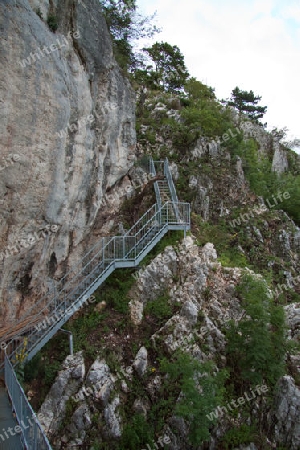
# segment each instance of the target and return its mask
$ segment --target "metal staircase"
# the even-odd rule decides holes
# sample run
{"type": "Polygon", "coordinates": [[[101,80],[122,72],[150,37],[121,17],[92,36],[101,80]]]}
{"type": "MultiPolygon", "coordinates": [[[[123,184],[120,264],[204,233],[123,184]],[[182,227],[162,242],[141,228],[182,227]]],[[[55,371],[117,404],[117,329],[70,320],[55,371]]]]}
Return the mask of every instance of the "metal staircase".
{"type": "Polygon", "coordinates": [[[26,345],[27,361],[32,358],[88,299],[116,268],[137,266],[149,252],[169,230],[187,230],[190,226],[190,215],[189,204],[177,202],[177,196],[174,201],[175,188],[171,177],[166,176],[169,170],[167,161],[154,163],[151,159],[150,164],[151,175],[156,176],[155,164],[163,165],[165,178],[162,182],[159,180],[155,182],[155,187],[157,202],[137,221],[133,227],[122,236],[116,236],[109,238],[102,238],[82,259],[72,270],[60,280],[54,292],[38,301],[16,325],[17,333],[12,330],[6,335],[2,336],[2,341],[7,344],[6,353],[14,366],[16,357],[24,348],[24,338],[26,338],[26,345]],[[49,326],[38,329],[38,325],[44,322],[47,317],[49,326]],[[167,200],[161,207],[162,200],[167,200]]]}
{"type": "MultiPolygon", "coordinates": [[[[149,160],[149,172],[153,177],[161,175],[164,179],[158,179],[154,184],[156,196],[156,202],[124,235],[101,239],[57,284],[54,290],[29,309],[24,317],[15,324],[12,330],[1,338],[1,343],[5,343],[7,359],[14,367],[17,363],[18,355],[26,350],[26,361],[30,360],[83,305],[116,268],[136,267],[169,230],[188,230],[190,226],[190,204],[178,202],[175,188],[169,168],[168,160],[162,161],[149,160]]],[[[3,369],[4,361],[0,364],[0,370],[3,369]]],[[[9,368],[7,361],[5,367],[9,368]]]]}

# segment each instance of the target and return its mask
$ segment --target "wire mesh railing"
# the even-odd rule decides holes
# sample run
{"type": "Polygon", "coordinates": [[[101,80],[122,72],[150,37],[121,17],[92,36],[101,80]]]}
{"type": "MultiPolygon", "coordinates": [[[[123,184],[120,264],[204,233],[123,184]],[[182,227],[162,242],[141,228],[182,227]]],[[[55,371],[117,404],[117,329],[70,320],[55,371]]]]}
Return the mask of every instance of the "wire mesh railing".
{"type": "Polygon", "coordinates": [[[5,354],[5,382],[10,399],[12,403],[16,418],[22,431],[23,441],[27,449],[34,450],[51,450],[51,446],[44,431],[41,426],[18,380],[12,365],[7,356],[5,354]]]}
{"type": "MultiPolygon", "coordinates": [[[[110,237],[104,237],[99,240],[76,264],[72,266],[64,276],[60,280],[56,280],[53,288],[31,307],[27,310],[25,315],[18,321],[14,323],[14,328],[18,329],[18,334],[24,333],[28,327],[26,318],[31,317],[32,321],[37,317],[43,314],[49,315],[49,312],[57,310],[57,308],[61,308],[61,303],[65,301],[66,294],[78,286],[88,272],[89,274],[98,264],[99,258],[108,261],[111,259],[111,246],[115,244],[114,238],[110,237]],[[49,311],[49,305],[52,305],[49,311]],[[22,322],[25,325],[22,327],[22,322]]],[[[148,221],[150,216],[155,211],[156,205],[153,205],[136,223],[132,228],[125,233],[125,236],[135,236],[140,228],[148,221]]],[[[15,335],[14,330],[11,330],[1,336],[1,342],[9,346],[9,339],[15,335]]],[[[149,163],[149,171],[154,170],[155,175],[154,163],[151,157],[149,163]]],[[[127,239],[128,243],[133,239],[127,239]]]]}
{"type": "Polygon", "coordinates": [[[46,304],[42,305],[38,313],[30,316],[25,325],[19,328],[17,334],[12,339],[7,341],[7,353],[14,364],[17,359],[17,354],[24,350],[22,336],[26,337],[28,354],[30,355],[34,348],[42,342],[47,340],[47,334],[54,330],[58,323],[63,324],[81,307],[91,294],[91,286],[102,277],[103,282],[114,268],[114,264],[119,261],[124,261],[124,268],[128,262],[132,262],[131,266],[135,264],[136,260],[152,243],[157,237],[164,226],[170,227],[175,226],[185,229],[189,229],[189,203],[178,203],[168,202],[159,209],[154,204],[124,236],[116,236],[102,242],[90,261],[70,280],[68,280],[62,290],[46,304]]]}

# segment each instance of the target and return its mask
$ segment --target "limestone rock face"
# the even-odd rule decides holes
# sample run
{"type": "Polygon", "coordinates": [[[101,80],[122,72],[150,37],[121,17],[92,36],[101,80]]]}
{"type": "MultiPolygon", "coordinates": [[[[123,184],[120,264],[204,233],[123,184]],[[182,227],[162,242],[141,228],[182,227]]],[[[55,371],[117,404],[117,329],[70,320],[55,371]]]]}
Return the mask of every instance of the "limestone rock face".
{"type": "Polygon", "coordinates": [[[147,350],[145,347],[141,347],[137,354],[133,364],[133,366],[139,376],[142,377],[145,373],[147,369],[147,350]]]}
{"type": "Polygon", "coordinates": [[[110,394],[113,388],[114,383],[112,378],[110,374],[110,370],[105,361],[96,360],[93,364],[87,376],[86,384],[93,392],[93,396],[95,401],[101,401],[105,405],[107,405],[110,394]]]}
{"type": "Polygon", "coordinates": [[[283,376],[278,387],[278,392],[275,401],[277,407],[275,413],[275,434],[276,440],[291,450],[296,450],[300,448],[300,389],[296,386],[293,378],[289,376],[283,376]]]}
{"type": "Polygon", "coordinates": [[[257,142],[259,146],[259,151],[263,154],[267,154],[271,150],[273,155],[272,170],[280,174],[284,172],[288,168],[288,164],[287,153],[283,146],[279,143],[278,139],[277,139],[270,134],[266,133],[263,127],[256,124],[250,121],[241,124],[241,128],[243,131],[246,138],[254,138],[257,142]]]}
{"type": "Polygon", "coordinates": [[[95,221],[103,208],[103,199],[107,190],[115,185],[128,171],[133,164],[136,138],[135,133],[135,98],[129,83],[123,76],[113,57],[111,39],[98,1],[80,2],[57,1],[39,0],[6,0],[0,3],[0,30],[2,45],[0,56],[0,97],[2,101],[0,116],[1,151],[0,172],[0,278],[0,306],[2,325],[23,315],[30,303],[41,297],[54,284],[53,277],[60,275],[89,248],[88,236],[95,221]],[[57,18],[58,28],[55,34],[50,30],[46,22],[48,12],[57,18]]]}
{"type": "Polygon", "coordinates": [[[62,368],[57,377],[38,413],[39,420],[55,448],[60,449],[71,449],[75,446],[83,446],[86,439],[88,430],[93,426],[92,419],[93,415],[97,412],[104,435],[113,438],[119,438],[121,434],[121,418],[119,413],[120,397],[112,394],[116,388],[115,380],[105,360],[97,358],[85,377],[85,366],[81,351],[73,356],[68,356],[64,362],[62,368]]]}
{"type": "Polygon", "coordinates": [[[59,430],[60,421],[66,412],[66,404],[70,397],[76,393],[84,381],[85,371],[85,366],[82,352],[80,352],[75,355],[67,357],[59,374],[55,382],[51,388],[39,412],[38,417],[40,422],[47,434],[51,435],[59,430]]]}
{"type": "Polygon", "coordinates": [[[274,154],[272,164],[272,170],[278,173],[282,173],[286,170],[288,169],[288,165],[287,154],[285,150],[281,147],[279,143],[274,143],[273,148],[274,146],[274,154]]]}

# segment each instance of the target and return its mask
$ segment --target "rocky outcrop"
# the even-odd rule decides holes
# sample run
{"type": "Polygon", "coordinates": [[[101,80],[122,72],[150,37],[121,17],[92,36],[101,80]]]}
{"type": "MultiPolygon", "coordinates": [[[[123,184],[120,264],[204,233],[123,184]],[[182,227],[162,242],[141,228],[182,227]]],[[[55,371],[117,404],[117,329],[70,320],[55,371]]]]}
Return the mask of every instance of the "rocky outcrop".
{"type": "MultiPolygon", "coordinates": [[[[97,358],[91,366],[86,376],[82,378],[82,360],[80,355],[73,357],[78,359],[78,370],[74,368],[69,357],[41,409],[45,417],[43,424],[47,430],[53,430],[49,425],[56,421],[55,430],[63,423],[65,424],[63,436],[58,432],[52,432],[51,438],[58,448],[70,448],[74,445],[89,445],[91,433],[96,430],[100,441],[121,439],[129,415],[140,414],[147,420],[151,420],[154,406],[162,400],[161,395],[165,392],[168,376],[160,368],[158,355],[163,355],[172,362],[176,350],[181,350],[191,355],[199,362],[217,361],[218,368],[226,368],[226,330],[230,319],[237,323],[246,315],[235,288],[245,270],[250,274],[255,275],[250,269],[223,267],[217,260],[217,254],[213,244],[208,243],[202,247],[197,246],[194,236],[187,236],[178,246],[169,246],[135,275],[136,281],[130,291],[130,315],[134,328],[126,338],[120,341],[119,348],[110,347],[108,352],[114,352],[113,365],[109,363],[110,358],[97,358]],[[163,323],[153,324],[148,307],[161,300],[169,306],[170,314],[163,323]],[[144,331],[151,325],[151,335],[140,345],[144,331]],[[138,350],[131,352],[136,345],[138,350]],[[78,380],[71,381],[74,375],[78,380]],[[137,339],[133,345],[134,334],[137,339]],[[64,380],[68,380],[68,389],[64,380]],[[67,408],[70,416],[65,414],[67,408]]],[[[276,448],[276,443],[296,450],[299,445],[299,388],[292,377],[283,377],[279,384],[273,408],[268,408],[260,396],[252,405],[255,411],[262,411],[271,431],[268,436],[270,448],[276,448]]],[[[171,411],[161,433],[170,439],[170,448],[178,449],[185,448],[191,450],[196,447],[189,443],[189,423],[171,411]]],[[[245,421],[241,413],[237,412],[237,417],[224,417],[213,427],[210,445],[211,450],[219,448],[220,441],[228,429],[237,428],[245,421]]],[[[287,327],[290,331],[289,338],[299,339],[299,304],[291,304],[285,307],[287,327]]],[[[300,376],[299,354],[289,355],[289,363],[296,376],[300,376]]],[[[237,446],[236,450],[255,450],[257,443],[237,446]]],[[[109,329],[108,339],[103,339],[106,354],[112,333],[109,329]]],[[[177,400],[183,396],[179,392],[177,400]]]]}
{"type": "Polygon", "coordinates": [[[280,174],[284,172],[289,168],[286,150],[281,146],[279,142],[273,141],[273,148],[274,152],[272,164],[272,170],[280,174]]]}
{"type": "Polygon", "coordinates": [[[216,261],[217,257],[216,251],[211,243],[206,244],[201,250],[191,237],[187,237],[177,251],[172,246],[168,247],[151,262],[139,275],[135,288],[131,290],[131,297],[130,308],[132,321],[137,325],[144,319],[144,307],[153,301],[167,290],[169,295],[169,303],[174,307],[180,307],[178,313],[173,315],[151,338],[155,345],[162,345],[171,355],[178,347],[192,350],[200,356],[202,352],[198,343],[206,343],[212,353],[224,350],[225,340],[219,328],[230,319],[238,320],[242,312],[238,300],[232,296],[234,284],[238,281],[241,275],[241,269],[228,269],[228,273],[222,274],[221,265],[216,261]],[[210,279],[211,270],[214,270],[214,278],[210,279]],[[206,287],[209,282],[210,288],[206,287]],[[191,342],[195,343],[190,347],[191,342]]]}
{"type": "Polygon", "coordinates": [[[79,353],[73,356],[68,356],[64,362],[55,383],[54,383],[41,408],[38,416],[41,424],[49,436],[55,434],[59,429],[62,420],[66,413],[66,405],[71,396],[75,394],[81,386],[85,377],[85,364],[81,351],[79,353]]]}
{"type": "Polygon", "coordinates": [[[105,406],[107,406],[109,398],[113,388],[114,384],[114,378],[111,376],[109,368],[103,359],[102,361],[96,360],[93,364],[88,373],[86,381],[86,385],[93,397],[96,402],[101,402],[105,406]]]}
{"type": "Polygon", "coordinates": [[[271,134],[266,132],[266,130],[261,126],[250,121],[246,121],[241,124],[241,128],[244,133],[245,138],[251,138],[255,139],[258,144],[258,150],[264,157],[271,153],[273,155],[272,162],[272,170],[280,174],[287,170],[289,166],[288,161],[287,152],[285,148],[280,144],[278,139],[271,134]]]}
{"type": "Polygon", "coordinates": [[[289,376],[284,376],[279,383],[278,390],[275,400],[275,413],[274,417],[275,425],[275,437],[277,442],[292,450],[296,450],[300,448],[300,389],[296,386],[293,378],[289,376]]]}
{"type": "Polygon", "coordinates": [[[133,364],[133,367],[137,373],[139,377],[143,377],[147,369],[147,350],[145,347],[141,347],[137,354],[133,364]]]}
{"type": "Polygon", "coordinates": [[[2,324],[21,316],[32,303],[55,284],[55,278],[61,276],[69,265],[78,260],[93,241],[92,229],[105,207],[103,200],[108,189],[114,188],[133,164],[135,148],[135,101],[133,91],[114,60],[111,39],[97,0],[87,2],[35,0],[6,0],[0,4],[1,55],[0,88],[2,102],[0,128],[1,139],[0,206],[2,219],[0,225],[0,291],[1,302],[0,307],[2,324]],[[46,22],[48,13],[57,20],[58,28],[56,32],[51,31],[46,22]]]}
{"type": "Polygon", "coordinates": [[[73,356],[68,356],[63,364],[62,368],[57,377],[38,414],[40,422],[50,439],[57,449],[65,448],[70,449],[84,444],[88,432],[92,426],[92,418],[95,413],[99,414],[104,436],[112,438],[119,438],[121,434],[121,420],[118,409],[120,402],[120,397],[111,395],[115,387],[115,379],[112,375],[108,366],[104,360],[97,359],[92,365],[86,376],[84,363],[81,351],[73,356]]]}

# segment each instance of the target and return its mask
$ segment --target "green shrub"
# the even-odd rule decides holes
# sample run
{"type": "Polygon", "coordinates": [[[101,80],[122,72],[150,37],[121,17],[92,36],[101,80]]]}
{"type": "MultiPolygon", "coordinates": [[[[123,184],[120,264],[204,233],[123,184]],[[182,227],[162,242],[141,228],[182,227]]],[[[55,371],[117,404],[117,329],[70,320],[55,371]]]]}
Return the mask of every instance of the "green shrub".
{"type": "Polygon", "coordinates": [[[167,319],[169,319],[172,315],[172,309],[170,305],[168,304],[169,298],[169,294],[165,293],[152,301],[148,301],[145,308],[144,312],[144,316],[145,315],[149,314],[156,318],[159,322],[161,324],[165,323],[167,319]]]}
{"type": "Polygon", "coordinates": [[[131,417],[127,417],[127,423],[125,424],[119,445],[119,450],[135,450],[144,446],[151,443],[154,439],[154,435],[149,426],[149,425],[143,415],[139,414],[135,414],[131,417]]]}
{"type": "Polygon", "coordinates": [[[47,23],[51,31],[55,32],[57,30],[58,26],[58,20],[56,16],[50,14],[47,19],[47,23]]]}
{"type": "Polygon", "coordinates": [[[284,374],[285,368],[284,360],[287,346],[285,335],[285,328],[284,311],[282,307],[275,305],[269,294],[266,282],[261,279],[245,274],[237,288],[237,292],[241,299],[241,305],[246,313],[244,318],[237,324],[230,322],[227,334],[227,361],[237,393],[241,394],[251,386],[265,383],[268,387],[270,393],[280,377],[284,374]]]}
{"type": "Polygon", "coordinates": [[[256,436],[255,428],[254,426],[250,426],[246,424],[243,424],[238,427],[231,429],[226,433],[222,440],[223,447],[227,450],[231,450],[238,447],[240,445],[244,444],[248,444],[254,441],[256,436]]]}
{"type": "MultiPolygon", "coordinates": [[[[224,392],[224,383],[228,375],[225,370],[216,372],[213,364],[209,362],[203,364],[188,355],[178,351],[171,360],[162,359],[160,370],[168,376],[165,379],[161,394],[164,398],[168,399],[177,398],[176,394],[182,391],[183,395],[180,400],[176,403],[175,414],[183,418],[189,422],[189,442],[194,445],[199,445],[210,438],[210,429],[216,423],[216,419],[211,420],[207,417],[216,407],[222,403],[224,392]]],[[[173,406],[174,401],[170,404],[173,406]]]]}
{"type": "Polygon", "coordinates": [[[41,354],[39,351],[30,361],[26,363],[24,370],[24,381],[26,382],[30,382],[39,375],[39,373],[41,366],[41,354]]]}
{"type": "Polygon", "coordinates": [[[129,301],[128,293],[134,282],[134,279],[131,275],[133,270],[129,269],[123,269],[115,272],[106,280],[105,285],[101,287],[101,290],[104,295],[107,302],[117,311],[124,314],[128,313],[129,309],[128,305],[129,301]]]}
{"type": "Polygon", "coordinates": [[[298,224],[300,224],[300,176],[297,171],[293,171],[292,165],[292,172],[287,172],[278,174],[272,170],[272,161],[270,157],[262,156],[258,151],[258,143],[253,139],[248,139],[241,142],[232,150],[234,155],[238,155],[242,158],[244,171],[246,177],[250,184],[250,187],[256,195],[263,196],[265,200],[269,200],[270,204],[274,205],[274,209],[282,209],[298,224]],[[289,198],[282,201],[277,196],[279,192],[289,192],[289,198]],[[276,200],[278,204],[274,203],[273,196],[276,200]]]}
{"type": "Polygon", "coordinates": [[[46,384],[46,385],[50,387],[53,384],[59,370],[60,370],[61,366],[61,362],[56,360],[55,360],[52,362],[48,361],[45,365],[44,374],[44,380],[46,384]]]}

